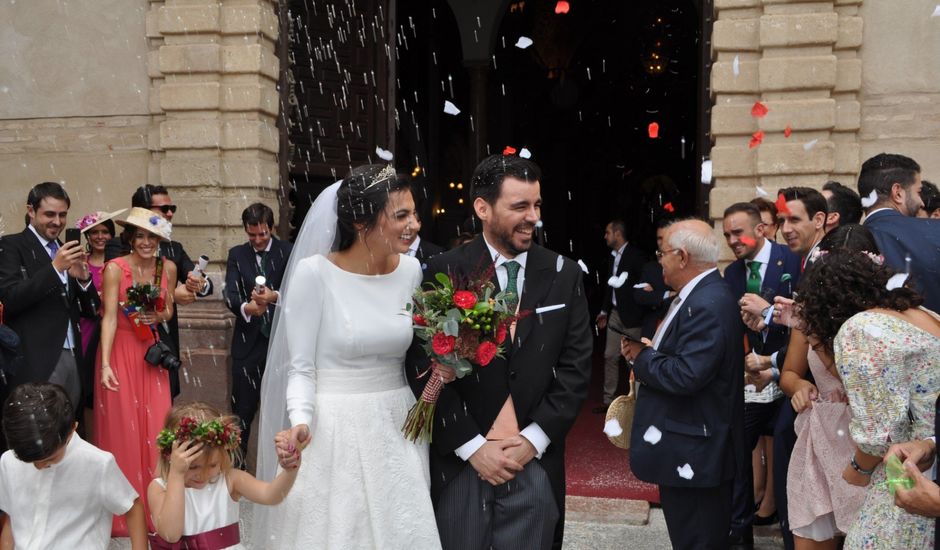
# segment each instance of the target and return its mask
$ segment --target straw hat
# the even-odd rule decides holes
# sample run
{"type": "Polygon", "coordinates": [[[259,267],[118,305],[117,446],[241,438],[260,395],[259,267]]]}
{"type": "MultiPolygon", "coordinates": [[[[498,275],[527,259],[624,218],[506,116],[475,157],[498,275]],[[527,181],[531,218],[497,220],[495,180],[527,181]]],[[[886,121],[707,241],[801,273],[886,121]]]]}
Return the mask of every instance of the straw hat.
{"type": "Polygon", "coordinates": [[[86,215],[76,222],[76,228],[80,229],[81,233],[83,234],[91,228],[104,222],[112,219],[128,210],[126,208],[111,212],[97,211],[93,213],[86,215]]]}
{"type": "Polygon", "coordinates": [[[622,430],[620,434],[616,436],[612,436],[608,434],[608,439],[616,446],[627,451],[630,447],[630,440],[635,409],[636,401],[636,395],[635,382],[631,379],[630,386],[630,393],[627,395],[622,395],[614,399],[609,406],[606,414],[605,423],[613,419],[617,420],[622,430]]]}
{"type": "Polygon", "coordinates": [[[116,223],[122,226],[131,226],[139,228],[158,236],[162,240],[169,241],[171,233],[171,223],[161,216],[147,209],[138,207],[133,207],[125,220],[115,220],[116,223]]]}

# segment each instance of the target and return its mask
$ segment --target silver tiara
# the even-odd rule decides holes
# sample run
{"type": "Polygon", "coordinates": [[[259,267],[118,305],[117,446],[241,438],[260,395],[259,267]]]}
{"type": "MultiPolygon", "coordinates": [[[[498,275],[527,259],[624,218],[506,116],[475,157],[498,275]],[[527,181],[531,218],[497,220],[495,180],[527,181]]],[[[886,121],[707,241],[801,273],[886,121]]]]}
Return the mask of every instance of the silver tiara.
{"type": "Polygon", "coordinates": [[[376,185],[388,180],[391,180],[397,177],[397,172],[392,164],[389,164],[379,172],[374,180],[367,186],[362,190],[365,191],[376,185]]]}

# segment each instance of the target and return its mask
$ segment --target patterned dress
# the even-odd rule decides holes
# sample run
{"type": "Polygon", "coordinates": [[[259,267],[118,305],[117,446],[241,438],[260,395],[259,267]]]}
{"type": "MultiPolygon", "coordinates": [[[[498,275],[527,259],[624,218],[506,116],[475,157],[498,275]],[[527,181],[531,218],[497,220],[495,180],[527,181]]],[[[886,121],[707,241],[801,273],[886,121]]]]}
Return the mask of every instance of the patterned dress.
{"type": "MultiPolygon", "coordinates": [[[[841,328],[834,341],[835,360],[844,383],[853,415],[850,425],[851,435],[861,451],[874,456],[883,456],[891,444],[934,436],[935,401],[940,393],[940,339],[893,315],[874,311],[866,311],[853,316],[841,328]]],[[[846,537],[844,549],[913,549],[932,548],[934,544],[934,519],[909,514],[895,505],[886,483],[883,464],[879,464],[872,476],[864,502],[846,537]]]]}

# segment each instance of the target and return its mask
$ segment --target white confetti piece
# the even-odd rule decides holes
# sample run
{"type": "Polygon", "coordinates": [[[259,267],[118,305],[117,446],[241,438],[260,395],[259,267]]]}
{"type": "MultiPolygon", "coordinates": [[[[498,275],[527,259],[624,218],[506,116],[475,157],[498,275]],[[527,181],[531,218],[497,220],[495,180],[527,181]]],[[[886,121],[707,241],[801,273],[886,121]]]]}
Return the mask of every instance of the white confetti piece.
{"type": "Polygon", "coordinates": [[[932,17],[940,17],[940,4],[938,4],[935,8],[934,12],[932,13],[932,17]]]}
{"type": "Polygon", "coordinates": [[[679,476],[687,480],[692,480],[694,473],[690,465],[687,463],[681,467],[677,467],[677,471],[679,476]]]}
{"type": "Polygon", "coordinates": [[[861,199],[861,204],[864,208],[868,208],[875,204],[878,199],[878,195],[876,190],[872,189],[871,193],[867,196],[861,199]]]}
{"type": "Polygon", "coordinates": [[[557,258],[556,263],[556,271],[560,273],[564,265],[564,259],[560,254],[557,258]]]}
{"type": "Polygon", "coordinates": [[[540,307],[535,309],[535,313],[540,314],[564,308],[566,304],[556,304],[547,306],[540,307]]]}
{"type": "Polygon", "coordinates": [[[902,288],[907,279],[909,274],[907,273],[899,273],[892,276],[888,281],[886,285],[886,289],[890,291],[898,288],[902,288]]]}
{"type": "Polygon", "coordinates": [[[744,386],[744,391],[747,392],[752,392],[756,393],[757,389],[756,385],[752,384],[748,384],[744,386]]]}
{"type": "Polygon", "coordinates": [[[765,190],[764,190],[762,186],[756,186],[756,195],[759,197],[767,197],[771,195],[765,190]]]}
{"type": "Polygon", "coordinates": [[[845,431],[841,429],[838,429],[837,431],[837,435],[841,437],[842,437],[845,435],[845,431]]]}
{"type": "Polygon", "coordinates": [[[532,157],[531,151],[524,147],[520,150],[519,155],[520,157],[528,159],[532,157]]]}
{"type": "Polygon", "coordinates": [[[520,49],[525,49],[533,44],[533,40],[525,36],[520,36],[514,46],[520,49]]]}
{"type": "Polygon", "coordinates": [[[636,289],[641,289],[645,288],[648,284],[649,283],[642,282],[634,285],[633,284],[633,288],[636,289]]]}
{"type": "Polygon", "coordinates": [[[608,285],[614,288],[621,288],[626,281],[628,277],[628,272],[623,272],[618,276],[612,276],[607,280],[608,285]]]}
{"type": "Polygon", "coordinates": [[[444,105],[444,113],[456,116],[461,112],[460,109],[455,106],[451,101],[445,100],[444,105]]]}
{"type": "Polygon", "coordinates": [[[375,151],[375,152],[378,157],[383,160],[388,161],[392,161],[394,157],[393,153],[391,151],[383,149],[377,145],[375,151]]]}
{"type": "Polygon", "coordinates": [[[803,147],[805,151],[809,151],[811,149],[817,144],[819,140],[818,139],[814,139],[805,143],[803,147]]]}
{"type": "Polygon", "coordinates": [[[619,436],[624,432],[619,422],[616,418],[612,418],[605,423],[603,431],[607,436],[611,437],[615,437],[619,436]]]}
{"type": "Polygon", "coordinates": [[[736,55],[733,60],[732,67],[733,73],[735,77],[739,76],[740,72],[740,60],[738,55],[736,55]]]}
{"type": "Polygon", "coordinates": [[[712,160],[703,160],[701,167],[701,183],[707,185],[711,183],[713,174],[712,167],[712,160]]]}
{"type": "Polygon", "coordinates": [[[535,226],[538,228],[544,227],[543,226],[544,224],[542,220],[540,219],[536,222],[535,226]]]}
{"type": "Polygon", "coordinates": [[[883,330],[878,326],[867,325],[869,326],[865,326],[864,331],[869,335],[874,338],[880,338],[883,334],[883,330]]]}
{"type": "Polygon", "coordinates": [[[585,274],[589,274],[589,270],[586,264],[585,264],[580,258],[577,263],[585,274]]]}
{"type": "Polygon", "coordinates": [[[643,439],[652,445],[656,445],[660,441],[662,437],[662,432],[656,427],[651,425],[644,434],[643,439]]]}

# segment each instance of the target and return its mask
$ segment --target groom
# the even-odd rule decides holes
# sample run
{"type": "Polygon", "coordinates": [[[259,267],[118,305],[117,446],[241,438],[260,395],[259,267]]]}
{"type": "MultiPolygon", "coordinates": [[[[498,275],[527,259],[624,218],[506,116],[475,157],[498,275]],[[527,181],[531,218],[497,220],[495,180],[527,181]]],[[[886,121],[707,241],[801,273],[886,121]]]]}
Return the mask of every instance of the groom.
{"type": "MultiPolygon", "coordinates": [[[[588,310],[578,264],[534,243],[532,235],[540,216],[540,169],[532,162],[516,156],[490,155],[477,166],[472,179],[475,215],[482,221],[483,233],[468,244],[429,259],[424,280],[431,281],[438,272],[475,279],[489,272],[500,290],[517,292],[520,320],[512,329],[503,357],[444,387],[437,402],[430,455],[432,498],[444,550],[498,548],[560,548],[563,534],[565,482],[564,441],[587,394],[592,346],[588,310]]],[[[411,346],[405,368],[415,395],[420,395],[428,377],[416,377],[429,367],[429,359],[417,344],[411,346]]]]}

